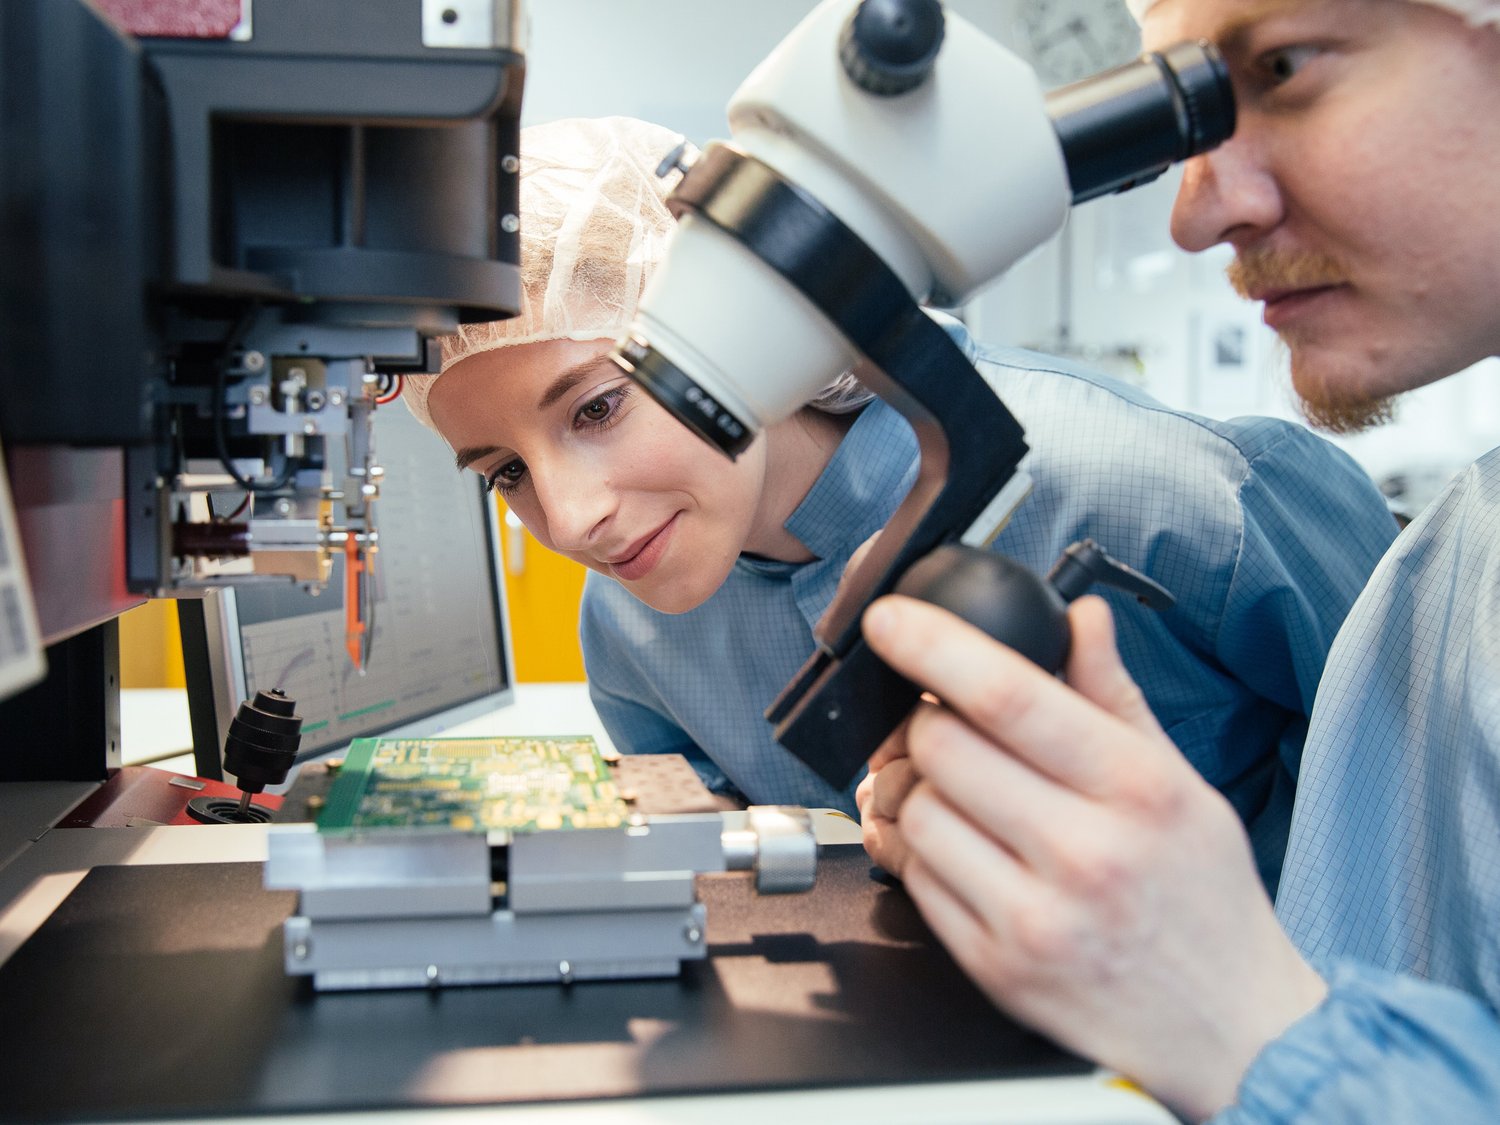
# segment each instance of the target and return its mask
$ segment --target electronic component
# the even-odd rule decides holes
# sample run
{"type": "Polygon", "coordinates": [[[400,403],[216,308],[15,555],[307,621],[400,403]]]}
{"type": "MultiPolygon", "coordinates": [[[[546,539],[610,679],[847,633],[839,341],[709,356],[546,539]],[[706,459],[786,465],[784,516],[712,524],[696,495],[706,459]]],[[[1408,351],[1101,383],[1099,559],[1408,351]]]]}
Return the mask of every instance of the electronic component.
{"type": "Polygon", "coordinates": [[[431,739],[358,739],[352,744],[317,822],[322,832],[401,827],[443,827],[461,831],[522,830],[619,827],[627,818],[627,807],[592,736],[567,737],[431,739]]]}
{"type": "MultiPolygon", "coordinates": [[[[379,538],[376,514],[385,475],[371,436],[376,405],[394,400],[404,374],[436,370],[437,340],[465,322],[511,316],[520,309],[518,184],[524,17],[518,0],[435,5],[414,0],[173,0],[7,0],[0,35],[6,82],[0,93],[0,189],[9,251],[0,262],[1,432],[11,455],[23,450],[27,490],[52,507],[68,492],[44,482],[86,480],[88,495],[113,498],[114,515],[99,523],[54,518],[26,527],[33,576],[58,574],[114,604],[126,590],[161,597],[249,583],[325,588],[339,559],[345,563],[344,649],[356,669],[370,658],[379,538]],[[80,530],[105,542],[98,555],[121,563],[77,572],[80,530]]],[[[76,596],[41,618],[43,639],[62,638],[103,616],[76,596]]]]}
{"type": "Polygon", "coordinates": [[[754,807],[732,828],[718,812],[651,815],[631,812],[594,740],[586,737],[357,740],[334,780],[317,822],[271,826],[265,886],[299,891],[298,908],[284,926],[285,966],[289,974],[310,976],[318,989],[361,989],[676,975],[684,960],[705,957],[705,912],[694,885],[697,874],[752,869],[762,894],[804,891],[813,884],[817,847],[807,811],[799,808],[754,807]]]}

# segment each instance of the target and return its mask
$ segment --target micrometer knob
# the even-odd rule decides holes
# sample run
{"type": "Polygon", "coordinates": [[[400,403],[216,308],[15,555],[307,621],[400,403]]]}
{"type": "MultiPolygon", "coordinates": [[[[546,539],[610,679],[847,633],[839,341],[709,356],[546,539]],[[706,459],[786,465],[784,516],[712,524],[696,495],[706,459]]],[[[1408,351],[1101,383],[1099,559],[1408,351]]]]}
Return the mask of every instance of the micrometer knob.
{"type": "Polygon", "coordinates": [[[863,0],[845,23],[839,41],[840,60],[848,77],[863,90],[881,96],[895,96],[920,86],[931,72],[942,44],[945,30],[943,9],[939,0],[863,0]]]}
{"type": "Polygon", "coordinates": [[[763,894],[797,893],[810,889],[815,882],[817,849],[816,839],[808,810],[795,806],[751,806],[746,811],[746,823],[743,829],[723,832],[722,836],[727,870],[754,870],[757,892],[763,894]]]}

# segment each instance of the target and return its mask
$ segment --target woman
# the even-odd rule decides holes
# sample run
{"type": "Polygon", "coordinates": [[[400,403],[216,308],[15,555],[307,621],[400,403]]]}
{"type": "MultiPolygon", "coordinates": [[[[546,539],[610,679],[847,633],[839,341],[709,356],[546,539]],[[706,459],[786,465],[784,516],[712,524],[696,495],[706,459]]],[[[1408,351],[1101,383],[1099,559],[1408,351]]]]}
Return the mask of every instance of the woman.
{"type": "MultiPolygon", "coordinates": [[[[564,121],[527,129],[522,140],[523,311],[515,319],[469,327],[445,341],[442,375],[407,378],[404,399],[453,448],[460,468],[480,472],[542,544],[591,568],[583,603],[582,642],[592,699],[611,738],[623,752],[678,752],[690,758],[712,790],[761,803],[793,803],[854,811],[854,786],[836,791],[775,742],[761,712],[814,650],[812,632],[854,550],[884,525],[914,479],[918,447],[905,420],[846,376],[795,416],[769,428],[733,463],[679,425],[608,360],[673,229],[657,164],[680,137],[644,122],[612,118],[564,121]]],[[[1124,658],[1164,727],[1195,766],[1230,798],[1250,830],[1263,878],[1275,888],[1306,720],[1329,642],[1396,528],[1379,493],[1349,458],[1299,427],[1265,418],[1222,423],[1171,411],[1135,390],[1051,358],[1011,349],[981,349],[955,321],[947,329],[1026,427],[1034,492],[995,542],[995,549],[1044,572],[1069,543],[1087,537],[1174,591],[1179,604],[1160,615],[1113,595],[1124,658]]]]}

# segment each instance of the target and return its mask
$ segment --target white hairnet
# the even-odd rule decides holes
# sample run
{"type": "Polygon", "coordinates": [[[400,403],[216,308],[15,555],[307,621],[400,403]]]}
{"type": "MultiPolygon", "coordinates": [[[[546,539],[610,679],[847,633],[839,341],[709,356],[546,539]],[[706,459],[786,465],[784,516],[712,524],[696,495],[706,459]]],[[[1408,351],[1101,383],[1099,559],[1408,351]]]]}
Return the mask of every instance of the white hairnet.
{"type": "MultiPolygon", "coordinates": [[[[520,189],[522,309],[515,318],[461,326],[458,334],[442,338],[442,371],[472,355],[514,345],[559,339],[588,340],[621,338],[632,321],[642,292],[662,258],[675,221],[663,202],[677,179],[655,175],[663,157],[684,141],[680,135],[657,125],[626,117],[566,119],[522,129],[520,189]]],[[[829,414],[851,413],[868,403],[874,396],[847,371],[808,405],[829,414]]],[[[402,397],[417,420],[432,428],[427,398],[437,374],[404,376],[402,397]]],[[[697,152],[690,144],[682,156],[689,161],[697,152]]]]}
{"type": "MultiPolygon", "coordinates": [[[[442,338],[442,371],[470,355],[523,343],[561,339],[618,339],[631,322],[642,290],[661,257],[675,221],[663,202],[676,178],[655,175],[662,158],[683,140],[679,133],[625,116],[593,119],[567,119],[522,129],[520,149],[521,312],[515,318],[460,326],[459,334],[442,338]]],[[[402,397],[418,420],[431,427],[426,397],[437,375],[408,375],[404,380],[402,397]]]]}
{"type": "MultiPolygon", "coordinates": [[[[1500,25],[1500,0],[1412,0],[1447,9],[1457,14],[1473,25],[1500,25]]],[[[1139,22],[1159,0],[1126,0],[1128,7],[1139,22]]]]}

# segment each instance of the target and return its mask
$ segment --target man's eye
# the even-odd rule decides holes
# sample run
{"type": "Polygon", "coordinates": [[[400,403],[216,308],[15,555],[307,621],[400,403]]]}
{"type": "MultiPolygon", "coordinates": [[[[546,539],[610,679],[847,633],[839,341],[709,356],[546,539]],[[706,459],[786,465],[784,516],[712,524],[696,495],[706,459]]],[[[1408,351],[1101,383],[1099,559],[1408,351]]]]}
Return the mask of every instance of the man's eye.
{"type": "Polygon", "coordinates": [[[1294,77],[1318,54],[1318,48],[1311,46],[1292,46],[1267,52],[1260,57],[1259,65],[1266,78],[1273,84],[1282,84],[1294,77]]]}

